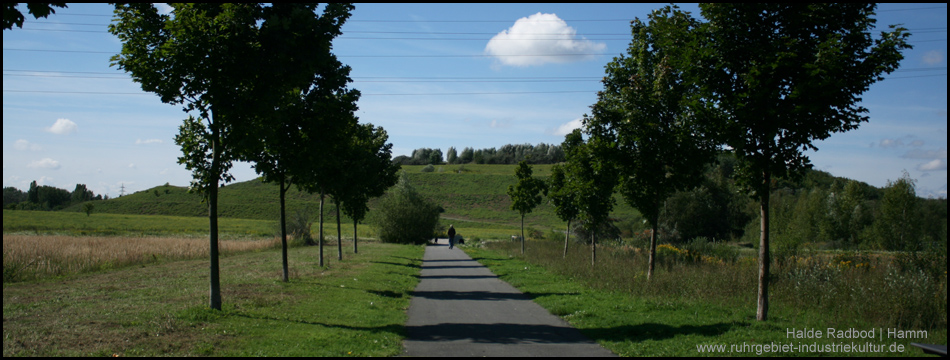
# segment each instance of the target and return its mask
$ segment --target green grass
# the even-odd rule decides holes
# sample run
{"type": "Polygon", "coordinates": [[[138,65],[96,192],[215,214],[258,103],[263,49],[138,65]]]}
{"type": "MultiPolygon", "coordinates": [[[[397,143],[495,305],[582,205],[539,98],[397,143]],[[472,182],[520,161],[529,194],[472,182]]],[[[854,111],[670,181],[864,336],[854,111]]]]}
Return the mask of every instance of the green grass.
{"type": "Polygon", "coordinates": [[[120,269],[104,273],[76,275],[54,281],[3,284],[3,356],[392,356],[401,354],[409,295],[417,283],[424,247],[370,243],[361,243],[359,254],[347,253],[342,263],[330,255],[328,269],[316,266],[316,247],[294,248],[290,254],[291,282],[280,282],[280,251],[254,252],[223,257],[221,275],[223,312],[207,309],[208,296],[207,260],[181,261],[120,269]]]}
{"type": "MultiPolygon", "coordinates": [[[[506,193],[508,186],[516,183],[515,171],[516,165],[469,165],[440,165],[431,173],[420,172],[424,166],[403,166],[417,190],[445,209],[444,218],[495,224],[492,226],[520,227],[520,215],[510,208],[510,201],[506,193]]],[[[198,195],[189,193],[185,187],[161,185],[153,188],[105,201],[95,201],[93,216],[103,213],[116,214],[158,215],[192,217],[207,217],[207,207],[198,195]]],[[[266,220],[277,221],[279,211],[277,185],[254,180],[225,185],[219,193],[219,214],[220,218],[266,220]]],[[[544,232],[554,229],[563,230],[567,225],[557,217],[551,204],[543,203],[525,217],[525,226],[535,227],[544,232]]],[[[292,188],[287,194],[287,209],[289,214],[296,210],[309,207],[315,215],[319,207],[319,196],[292,188]]],[[[636,219],[640,214],[624,202],[620,196],[616,196],[616,205],[611,217],[622,219],[636,219]]],[[[535,176],[545,178],[550,175],[551,165],[532,165],[535,176]]],[[[328,198],[325,204],[325,218],[328,223],[335,223],[334,207],[328,198]]],[[[64,211],[81,213],[81,205],[76,204],[64,211]]],[[[511,236],[490,232],[485,232],[486,236],[511,236]]],[[[375,199],[368,204],[371,210],[375,208],[375,199]]],[[[342,222],[353,223],[345,215],[342,222]]],[[[493,228],[483,225],[478,228],[493,228]]]]}
{"type": "MultiPolygon", "coordinates": [[[[464,247],[472,257],[488,267],[498,276],[533,298],[535,302],[569,322],[587,336],[621,356],[695,356],[718,355],[756,356],[755,346],[766,344],[831,345],[850,344],[852,340],[789,338],[786,330],[811,328],[826,332],[827,328],[868,330],[877,329],[921,330],[918,326],[902,324],[902,320],[869,314],[864,310],[877,308],[889,309],[899,305],[892,298],[913,287],[906,283],[903,289],[878,289],[865,297],[850,295],[832,296],[822,293],[790,294],[795,285],[780,279],[774,283],[769,320],[765,322],[756,321],[756,269],[739,261],[734,266],[662,262],[653,281],[645,281],[645,258],[607,247],[600,247],[597,266],[591,267],[589,246],[573,244],[567,260],[561,260],[562,242],[528,242],[528,257],[521,257],[519,243],[497,242],[478,247],[464,247]],[[698,352],[698,345],[726,345],[727,352],[712,354],[698,352]],[[750,352],[728,352],[731,345],[752,347],[750,352]],[[801,305],[796,298],[813,299],[811,304],[801,305]],[[821,301],[838,303],[824,305],[821,301]]],[[[769,355],[799,355],[870,356],[889,355],[920,356],[923,352],[910,346],[910,342],[946,344],[946,279],[945,274],[935,300],[922,300],[943,305],[941,322],[925,329],[929,336],[925,339],[894,339],[854,340],[856,344],[872,343],[877,346],[903,345],[906,351],[899,353],[854,353],[846,352],[814,353],[806,351],[764,354],[769,355]]],[[[865,287],[867,282],[849,277],[848,282],[865,287]]],[[[842,284],[839,293],[848,293],[842,284]]]]}

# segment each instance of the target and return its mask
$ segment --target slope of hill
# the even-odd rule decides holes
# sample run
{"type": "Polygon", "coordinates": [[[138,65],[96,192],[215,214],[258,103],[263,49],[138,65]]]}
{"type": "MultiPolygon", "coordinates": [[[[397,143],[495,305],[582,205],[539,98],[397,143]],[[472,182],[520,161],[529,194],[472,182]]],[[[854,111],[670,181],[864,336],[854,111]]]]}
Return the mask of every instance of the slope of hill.
{"type": "MultiPolygon", "coordinates": [[[[507,187],[517,182],[514,173],[516,165],[444,165],[435,167],[435,171],[428,173],[422,172],[423,166],[402,166],[410,178],[410,182],[423,194],[444,208],[443,218],[445,222],[458,221],[467,221],[478,223],[480,227],[512,228],[520,225],[520,215],[510,208],[510,201],[506,193],[507,187]]],[[[200,196],[188,192],[186,187],[163,185],[146,190],[104,201],[95,202],[95,212],[108,213],[183,216],[206,216],[208,211],[200,196]]],[[[219,193],[219,213],[220,217],[267,220],[277,220],[279,209],[278,189],[275,184],[264,183],[257,179],[250,181],[235,183],[223,187],[219,193]]],[[[566,225],[556,217],[553,206],[543,203],[524,219],[527,226],[533,226],[545,230],[552,228],[561,229],[566,225]]],[[[287,194],[287,212],[309,206],[315,213],[319,208],[319,195],[306,193],[293,188],[287,194]]],[[[614,217],[631,217],[640,214],[627,205],[618,197],[614,217]]],[[[533,165],[535,176],[546,177],[550,174],[551,165],[533,165]]],[[[327,197],[325,216],[333,222],[334,207],[327,197]]],[[[73,206],[64,211],[81,211],[79,206],[73,206]]],[[[376,202],[370,201],[371,212],[376,202]]]]}
{"type": "MultiPolygon", "coordinates": [[[[467,229],[466,236],[505,237],[516,233],[520,225],[520,215],[510,208],[510,201],[506,193],[508,186],[516,184],[515,165],[468,165],[436,165],[431,172],[423,172],[425,166],[403,166],[413,186],[443,208],[442,224],[467,229]]],[[[818,171],[809,171],[800,181],[777,180],[775,187],[772,223],[776,239],[789,237],[790,225],[798,232],[805,224],[810,237],[820,242],[843,242],[832,237],[833,233],[826,230],[840,222],[829,207],[845,184],[852,182],[858,186],[860,215],[850,231],[860,235],[862,246],[873,248],[876,238],[872,232],[878,206],[885,190],[818,171]],[[806,200],[811,204],[804,217],[800,214],[806,200]]],[[[753,243],[758,230],[758,206],[731,185],[732,167],[728,160],[706,172],[709,180],[705,188],[686,194],[678,195],[677,201],[667,203],[661,229],[675,236],[679,232],[686,241],[694,235],[723,240],[731,238],[753,243]],[[712,235],[687,234],[684,230],[703,230],[712,235]],[[727,226],[725,232],[715,229],[727,226]]],[[[189,193],[186,188],[165,185],[113,199],[94,202],[96,213],[184,216],[207,216],[207,207],[198,195],[189,193]]],[[[277,221],[279,211],[277,186],[256,180],[225,185],[219,193],[219,216],[226,218],[277,221]]],[[[921,200],[921,233],[937,242],[945,238],[946,199],[921,200]]],[[[615,196],[616,205],[611,215],[623,236],[628,237],[642,233],[647,227],[637,210],[632,208],[619,196],[615,196]]],[[[545,201],[525,218],[525,226],[546,233],[565,230],[565,223],[556,217],[553,206],[545,201]]],[[[287,214],[308,207],[315,216],[319,206],[319,195],[302,192],[294,188],[287,193],[287,214]]],[[[550,175],[552,165],[532,165],[535,176],[545,178],[550,175]]],[[[334,223],[335,206],[327,198],[325,220],[334,223]]],[[[82,211],[77,204],[65,211],[82,211]]],[[[369,203],[371,211],[376,207],[374,200],[369,203]]],[[[351,224],[351,220],[344,218],[343,223],[351,224]]]]}

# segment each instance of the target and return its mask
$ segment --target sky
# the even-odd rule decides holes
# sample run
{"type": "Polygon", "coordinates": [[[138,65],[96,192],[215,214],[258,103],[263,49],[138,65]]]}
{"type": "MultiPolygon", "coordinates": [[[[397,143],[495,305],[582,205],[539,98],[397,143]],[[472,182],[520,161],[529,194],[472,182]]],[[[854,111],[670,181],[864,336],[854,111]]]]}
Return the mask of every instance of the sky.
{"type": "MultiPolygon", "coordinates": [[[[507,144],[560,144],[595,102],[605,65],[627,49],[630,39],[629,20],[646,18],[651,11],[665,6],[656,4],[358,4],[334,44],[334,54],[352,69],[353,87],[362,92],[357,115],[361,122],[385,127],[395,155],[410,155],[416,148],[437,148],[446,153],[449,147],[497,148],[507,144]]],[[[107,31],[113,7],[102,4],[71,4],[45,19],[35,19],[20,6],[26,17],[23,27],[3,31],[3,186],[27,190],[31,181],[72,191],[80,183],[96,193],[113,197],[165,184],[188,186],[192,174],[176,162],[182,152],[173,139],[186,116],[179,105],[163,104],[157,96],[146,92],[125,73],[110,65],[109,58],[121,50],[121,42],[107,31]]],[[[878,32],[893,24],[902,24],[913,34],[899,69],[861,95],[870,120],[857,129],[813,143],[819,150],[806,153],[817,170],[883,187],[906,173],[916,181],[918,196],[947,198],[947,4],[883,4],[877,9],[878,32]]],[[[249,163],[237,163],[231,171],[237,182],[258,177],[249,163]]],[[[689,3],[680,7],[699,17],[698,6],[689,3]]]]}

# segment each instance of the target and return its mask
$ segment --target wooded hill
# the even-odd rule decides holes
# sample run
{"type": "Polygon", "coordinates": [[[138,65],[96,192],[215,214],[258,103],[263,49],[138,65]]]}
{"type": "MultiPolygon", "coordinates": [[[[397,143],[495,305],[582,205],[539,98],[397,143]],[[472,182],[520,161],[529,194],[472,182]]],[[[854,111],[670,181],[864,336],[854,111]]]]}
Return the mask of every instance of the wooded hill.
{"type": "MultiPolygon", "coordinates": [[[[806,245],[829,248],[907,249],[946,244],[947,199],[921,199],[914,196],[910,202],[896,203],[887,193],[908,192],[906,188],[896,189],[913,181],[905,179],[894,181],[890,188],[882,189],[864,183],[837,177],[823,171],[811,170],[798,181],[780,180],[775,183],[772,204],[773,212],[771,230],[778,246],[796,246],[806,245]],[[911,217],[895,218],[892,214],[895,206],[905,206],[911,217]],[[905,233],[895,233],[893,229],[905,229],[905,233]]],[[[720,164],[708,168],[705,184],[693,191],[677,193],[667,201],[661,215],[661,235],[665,242],[680,242],[702,237],[712,240],[736,241],[754,244],[758,234],[758,211],[756,203],[737,191],[731,179],[734,159],[720,156],[720,164]]],[[[519,224],[519,214],[510,208],[507,187],[517,182],[514,174],[516,165],[437,165],[432,172],[425,172],[425,166],[403,166],[413,186],[443,208],[443,223],[470,221],[482,227],[516,229],[519,224]]],[[[199,195],[188,193],[185,187],[163,185],[117,198],[95,202],[94,213],[107,213],[188,216],[207,216],[207,205],[201,203],[199,195]]],[[[278,192],[276,184],[261,183],[260,179],[226,185],[220,190],[219,211],[221,217],[268,220],[278,220],[278,192]]],[[[625,239],[642,237],[647,227],[639,213],[617,195],[615,208],[610,217],[617,233],[625,239]]],[[[565,230],[565,223],[556,217],[553,206],[545,201],[525,218],[526,225],[534,230],[536,235],[565,230]]],[[[292,189],[287,195],[288,213],[308,206],[315,215],[319,207],[319,196],[292,189]]],[[[535,176],[546,179],[550,174],[551,165],[532,165],[535,176]]],[[[326,221],[335,221],[333,204],[327,199],[326,221]]],[[[82,211],[80,204],[63,211],[82,211]]]]}

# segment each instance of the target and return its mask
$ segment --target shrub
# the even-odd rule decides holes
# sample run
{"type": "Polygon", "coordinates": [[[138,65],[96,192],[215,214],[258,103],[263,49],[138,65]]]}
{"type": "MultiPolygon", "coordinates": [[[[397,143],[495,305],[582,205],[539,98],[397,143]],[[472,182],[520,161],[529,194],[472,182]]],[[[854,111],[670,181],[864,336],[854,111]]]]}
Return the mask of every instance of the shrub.
{"type": "Polygon", "coordinates": [[[409,182],[407,173],[403,172],[399,182],[394,188],[381,198],[377,207],[371,214],[371,222],[375,225],[380,240],[387,243],[421,244],[427,242],[434,235],[439,219],[439,207],[427,199],[423,197],[413,188],[409,182]]]}
{"type": "Polygon", "coordinates": [[[421,172],[428,173],[434,172],[434,166],[430,164],[428,165],[427,165],[421,169],[421,172]]]}

